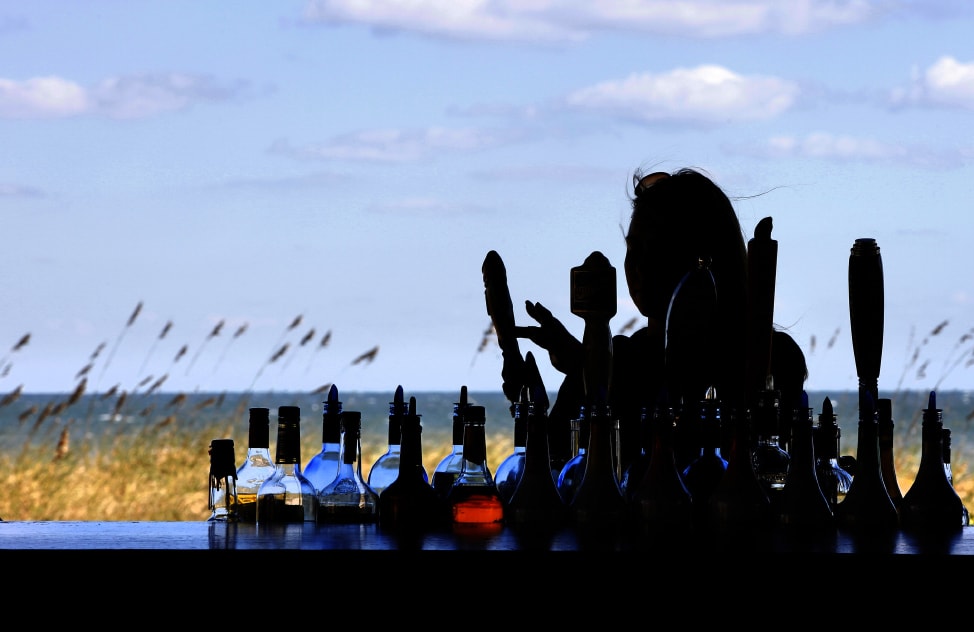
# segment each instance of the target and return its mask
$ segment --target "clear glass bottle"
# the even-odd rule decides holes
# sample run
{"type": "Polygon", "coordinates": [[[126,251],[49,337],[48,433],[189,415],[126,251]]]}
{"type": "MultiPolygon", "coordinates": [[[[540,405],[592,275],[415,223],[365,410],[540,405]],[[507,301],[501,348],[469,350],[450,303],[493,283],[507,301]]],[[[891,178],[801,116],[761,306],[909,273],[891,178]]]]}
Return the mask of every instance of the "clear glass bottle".
{"type": "Polygon", "coordinates": [[[258,489],[257,500],[257,523],[283,523],[316,522],[317,496],[315,488],[302,473],[300,447],[301,440],[300,427],[300,407],[284,405],[278,407],[278,429],[274,473],[264,481],[258,489]]]}
{"type": "Polygon", "coordinates": [[[454,403],[452,418],[452,449],[450,453],[441,459],[435,468],[431,480],[431,484],[441,497],[445,499],[461,470],[463,458],[464,411],[469,404],[467,386],[461,386],[459,401],[454,403]]]}
{"type": "Polygon", "coordinates": [[[882,476],[878,440],[878,426],[874,400],[868,391],[861,391],[859,412],[856,473],[845,499],[834,510],[837,525],[840,529],[872,537],[878,536],[884,539],[899,528],[899,513],[889,496],[882,476]]]}
{"type": "Polygon", "coordinates": [[[752,451],[753,466],[756,476],[761,483],[768,497],[773,513],[777,515],[780,511],[782,493],[785,487],[791,456],[780,447],[779,440],[780,393],[774,389],[771,376],[769,377],[766,388],[759,394],[751,411],[752,428],[755,433],[755,441],[752,451]]]}
{"type": "Polygon", "coordinates": [[[475,525],[501,525],[503,521],[503,505],[487,462],[485,429],[486,411],[483,406],[471,405],[466,410],[464,422],[464,459],[461,472],[450,491],[447,497],[454,526],[475,525]]]}
{"type": "Polygon", "coordinates": [[[701,444],[700,453],[682,472],[684,482],[691,495],[694,529],[705,529],[708,521],[708,510],[709,500],[720,483],[728,467],[728,461],[722,456],[721,445],[722,428],[720,402],[714,388],[710,386],[700,404],[699,419],[699,433],[701,444]]]}
{"type": "Polygon", "coordinates": [[[589,439],[589,426],[585,407],[581,407],[578,417],[571,420],[571,430],[572,456],[562,467],[558,475],[556,483],[560,495],[566,503],[570,504],[576,490],[581,481],[585,469],[587,448],[589,439]]]}
{"type": "Polygon", "coordinates": [[[943,459],[943,426],[942,409],[938,408],[935,391],[930,391],[928,404],[922,413],[921,437],[922,441],[920,463],[913,483],[904,496],[900,509],[900,523],[903,529],[923,533],[938,533],[961,528],[964,514],[963,503],[947,477],[943,459]]]}
{"type": "Polygon", "coordinates": [[[818,417],[818,424],[814,429],[814,434],[817,476],[822,490],[834,514],[837,505],[844,500],[852,483],[853,478],[851,474],[840,465],[838,457],[840,450],[841,430],[838,425],[836,416],[830,399],[826,396],[823,401],[821,412],[818,417]]]}
{"type": "MultiPolygon", "coordinates": [[[[399,384],[394,395],[394,400],[390,404],[388,423],[388,448],[371,466],[368,477],[367,482],[372,489],[381,496],[383,490],[398,477],[401,455],[401,424],[404,417],[407,413],[406,402],[404,396],[403,387],[399,384]]],[[[421,467],[424,480],[429,481],[425,467],[421,467]]]]}
{"type": "MultiPolygon", "coordinates": [[[[951,434],[951,430],[947,428],[943,428],[942,435],[944,470],[949,482],[953,487],[953,476],[951,462],[952,445],[951,434]]],[[[961,521],[962,526],[968,526],[970,523],[970,514],[968,509],[965,504],[963,508],[963,513],[961,521]]]]}
{"type": "Polygon", "coordinates": [[[411,396],[407,413],[400,419],[401,437],[401,453],[398,475],[379,495],[379,523],[382,528],[409,535],[435,530],[450,525],[450,515],[447,503],[427,480],[423,462],[421,417],[416,411],[416,398],[411,396]]]}
{"type": "Polygon", "coordinates": [[[877,402],[878,422],[878,437],[882,472],[885,485],[892,501],[898,509],[901,505],[903,496],[898,483],[895,466],[894,439],[894,424],[892,412],[892,400],[888,398],[879,398],[877,402]]]}
{"type": "Polygon", "coordinates": [[[238,468],[236,474],[236,485],[239,511],[238,515],[241,522],[254,524],[257,520],[257,493],[261,484],[276,471],[269,447],[269,408],[255,407],[249,409],[248,447],[245,459],[238,468]]]}
{"type": "Polygon", "coordinates": [[[332,384],[327,399],[322,405],[322,446],[321,451],[314,455],[304,467],[303,472],[305,476],[319,492],[327,485],[333,482],[338,472],[341,461],[342,405],[336,385],[332,384]]]}
{"type": "Polygon", "coordinates": [[[801,407],[794,412],[790,426],[792,430],[791,452],[791,461],[781,499],[781,509],[778,517],[780,524],[791,532],[809,536],[829,535],[835,531],[834,514],[828,500],[823,493],[818,480],[813,441],[813,409],[809,408],[807,392],[802,391],[801,407]]]}
{"type": "Polygon", "coordinates": [[[208,451],[210,459],[208,508],[212,511],[207,521],[216,522],[238,522],[238,502],[236,488],[236,469],[234,449],[234,443],[232,439],[212,439],[208,451]]]}
{"type": "Polygon", "coordinates": [[[569,505],[570,518],[576,527],[602,535],[606,529],[618,529],[628,523],[628,507],[617,479],[613,454],[613,439],[614,425],[609,407],[605,403],[587,407],[588,443],[581,480],[576,488],[569,505]]]}
{"type": "Polygon", "coordinates": [[[317,523],[371,523],[377,521],[379,496],[371,489],[363,478],[361,470],[361,411],[344,411],[341,416],[342,431],[341,460],[336,476],[331,482],[318,491],[318,500],[317,523]]]}
{"type": "Polygon", "coordinates": [[[513,444],[513,451],[503,459],[494,472],[494,482],[503,503],[508,502],[516,487],[524,468],[527,427],[527,418],[529,402],[528,390],[526,386],[521,389],[520,400],[511,405],[514,425],[513,444]]]}

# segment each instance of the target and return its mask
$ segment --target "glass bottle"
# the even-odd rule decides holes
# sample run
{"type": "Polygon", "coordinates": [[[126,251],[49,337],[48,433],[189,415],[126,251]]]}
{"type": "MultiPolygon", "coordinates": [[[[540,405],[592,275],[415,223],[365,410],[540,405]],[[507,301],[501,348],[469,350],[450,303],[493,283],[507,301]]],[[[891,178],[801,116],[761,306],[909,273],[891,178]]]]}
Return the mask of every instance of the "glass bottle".
{"type": "Polygon", "coordinates": [[[486,411],[483,406],[471,405],[466,410],[464,422],[464,459],[461,471],[447,497],[451,512],[453,525],[500,525],[503,521],[503,504],[497,490],[487,462],[485,429],[486,411]]]}
{"type": "Polygon", "coordinates": [[[617,528],[623,526],[628,517],[628,507],[618,483],[613,456],[613,425],[610,408],[606,404],[589,405],[583,424],[587,421],[589,439],[581,479],[574,491],[569,506],[569,516],[573,523],[578,527],[600,531],[604,528],[617,528]]]}
{"type": "Polygon", "coordinates": [[[785,485],[781,497],[780,524],[793,532],[799,532],[810,535],[827,534],[835,529],[834,515],[828,500],[822,492],[817,475],[813,439],[813,409],[808,407],[808,395],[803,390],[802,395],[801,407],[795,410],[792,418],[791,459],[785,485]]]}
{"type": "Polygon", "coordinates": [[[505,523],[516,529],[555,530],[564,525],[567,519],[567,507],[558,491],[555,480],[551,476],[547,429],[547,410],[536,388],[533,393],[527,406],[524,468],[510,499],[504,507],[504,517],[505,523]]]}
{"type": "Polygon", "coordinates": [[[884,482],[888,493],[895,506],[900,507],[903,498],[896,475],[894,455],[894,423],[892,413],[892,400],[888,398],[879,398],[877,402],[878,420],[878,436],[881,466],[884,482]]]}
{"type": "Polygon", "coordinates": [[[644,407],[640,413],[639,434],[640,447],[639,451],[625,470],[620,480],[620,487],[627,502],[631,502],[633,496],[648,468],[652,449],[652,436],[651,421],[652,413],[644,407]]]}
{"type": "Polygon", "coordinates": [[[449,512],[447,503],[428,482],[423,464],[421,416],[416,413],[416,397],[410,397],[407,413],[400,418],[401,438],[401,452],[398,475],[379,495],[379,523],[383,528],[403,532],[421,532],[449,525],[449,512]]]}
{"type": "Polygon", "coordinates": [[[238,468],[236,474],[236,486],[238,502],[238,515],[241,522],[254,524],[257,520],[257,493],[262,482],[276,472],[269,448],[269,409],[260,407],[249,408],[248,448],[245,459],[238,468]]]}
{"type": "Polygon", "coordinates": [[[340,465],[341,440],[342,424],[341,420],[342,410],[342,403],[339,399],[337,386],[332,383],[327,400],[322,403],[322,449],[310,459],[303,470],[305,477],[314,485],[315,489],[319,491],[334,480],[340,465]]]}
{"type": "Polygon", "coordinates": [[[943,458],[942,409],[937,408],[936,392],[931,390],[927,406],[922,412],[921,439],[921,456],[917,473],[911,486],[904,496],[900,509],[900,523],[903,529],[920,532],[942,532],[961,528],[964,512],[963,503],[951,484],[946,474],[943,458]]]}
{"type": "Polygon", "coordinates": [[[826,396],[823,401],[821,412],[818,417],[818,424],[814,429],[814,434],[817,476],[822,490],[834,514],[837,505],[844,500],[852,483],[853,477],[847,470],[841,467],[838,458],[840,447],[841,430],[838,426],[836,416],[830,399],[826,396]]]}
{"type": "Polygon", "coordinates": [[[657,405],[651,424],[652,447],[648,467],[630,502],[636,523],[644,535],[666,535],[669,543],[675,537],[687,535],[692,525],[692,498],[677,467],[674,451],[674,436],[676,424],[675,410],[664,401],[657,405]]]}
{"type": "MultiPolygon", "coordinates": [[[[386,452],[379,456],[370,469],[367,481],[370,487],[381,496],[383,490],[398,477],[401,454],[401,423],[407,412],[403,389],[401,385],[395,390],[394,401],[390,403],[388,423],[388,446],[386,452]]],[[[429,481],[428,474],[423,466],[422,473],[424,480],[429,481]]]]}
{"type": "Polygon", "coordinates": [[[702,528],[706,525],[709,500],[720,483],[728,467],[728,461],[722,457],[721,442],[722,431],[720,401],[714,388],[710,386],[700,404],[699,419],[699,433],[701,444],[700,453],[682,472],[684,482],[691,496],[694,528],[702,528]]]}
{"type": "Polygon", "coordinates": [[[768,497],[772,510],[776,514],[780,512],[781,496],[785,486],[791,456],[780,447],[779,440],[780,393],[773,386],[773,378],[768,376],[766,388],[760,392],[751,411],[752,427],[755,433],[755,441],[752,451],[753,466],[756,476],[761,483],[768,497]]]}
{"type": "Polygon", "coordinates": [[[899,514],[888,493],[882,476],[878,440],[878,426],[874,400],[868,391],[862,391],[858,427],[857,460],[856,473],[844,500],[837,505],[834,513],[838,528],[872,536],[881,535],[885,536],[899,527],[899,514]]]}
{"type": "Polygon", "coordinates": [[[577,488],[581,481],[585,468],[587,447],[589,439],[589,425],[585,407],[581,407],[578,417],[571,420],[571,428],[572,456],[564,465],[558,475],[556,483],[559,493],[566,504],[570,504],[577,488]]]}
{"type": "Polygon", "coordinates": [[[238,504],[236,488],[236,468],[234,450],[234,443],[232,439],[212,439],[208,451],[210,459],[208,508],[212,511],[207,521],[216,522],[238,522],[238,504]]]}
{"type": "Polygon", "coordinates": [[[468,404],[468,394],[466,386],[461,386],[459,401],[454,403],[452,418],[452,451],[441,460],[435,468],[431,480],[431,484],[441,497],[445,499],[458,475],[462,465],[463,455],[464,412],[468,404]]]}
{"type": "Polygon", "coordinates": [[[312,522],[316,521],[317,505],[317,497],[315,488],[302,473],[300,447],[301,440],[300,429],[300,407],[283,405],[278,407],[278,430],[274,473],[259,486],[257,497],[257,523],[285,523],[312,522]]]}
{"type": "Polygon", "coordinates": [[[318,502],[317,523],[367,523],[376,522],[378,515],[378,501],[379,497],[363,479],[361,469],[361,411],[344,411],[341,415],[342,432],[341,461],[335,477],[331,482],[318,491],[318,502]]]}
{"type": "MultiPolygon", "coordinates": [[[[949,482],[953,485],[953,476],[951,462],[951,430],[947,428],[943,428],[942,435],[943,450],[944,470],[949,482]]],[[[966,505],[963,508],[963,514],[961,522],[962,526],[968,526],[970,523],[970,515],[966,505]]]]}
{"type": "Polygon", "coordinates": [[[512,405],[512,410],[514,425],[513,451],[504,458],[494,472],[494,482],[503,503],[508,502],[523,471],[524,465],[527,428],[528,390],[526,386],[521,389],[520,399],[512,405]]]}

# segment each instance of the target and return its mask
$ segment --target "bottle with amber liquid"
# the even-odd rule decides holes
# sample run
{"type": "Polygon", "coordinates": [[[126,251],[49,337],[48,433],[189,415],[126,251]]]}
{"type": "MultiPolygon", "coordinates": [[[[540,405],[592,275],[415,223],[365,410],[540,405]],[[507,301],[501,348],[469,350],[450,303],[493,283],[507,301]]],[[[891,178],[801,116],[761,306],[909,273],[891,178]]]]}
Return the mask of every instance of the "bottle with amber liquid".
{"type": "Polygon", "coordinates": [[[889,496],[882,475],[879,451],[877,415],[875,409],[875,403],[869,391],[862,391],[860,398],[860,409],[858,427],[857,460],[856,473],[845,499],[837,505],[834,513],[837,525],[841,529],[868,536],[887,536],[899,528],[899,513],[889,496]]]}
{"type": "Polygon", "coordinates": [[[946,474],[943,458],[943,432],[942,409],[938,408],[935,391],[930,391],[927,407],[922,412],[921,441],[921,456],[917,474],[911,486],[904,496],[900,510],[900,523],[903,529],[923,533],[936,533],[959,529],[963,526],[964,506],[946,474]]]}
{"type": "Polygon", "coordinates": [[[460,474],[451,489],[447,497],[453,525],[462,527],[468,525],[501,525],[503,521],[503,504],[495,484],[487,462],[485,429],[486,413],[485,406],[471,405],[466,409],[464,421],[464,441],[463,445],[464,459],[460,474]]]}
{"type": "Polygon", "coordinates": [[[238,522],[238,502],[236,488],[236,469],[234,449],[234,443],[232,439],[212,439],[208,450],[210,459],[208,509],[212,511],[207,521],[214,522],[238,522]]]}
{"type": "Polygon", "coordinates": [[[331,482],[318,491],[318,502],[317,523],[371,523],[377,521],[379,496],[368,485],[361,475],[361,411],[344,411],[341,416],[342,432],[341,461],[335,477],[331,482]]]}
{"type": "Polygon", "coordinates": [[[841,430],[838,425],[836,416],[830,399],[826,396],[823,401],[821,412],[818,417],[818,425],[814,427],[813,433],[817,476],[820,486],[834,514],[837,505],[843,501],[852,483],[853,477],[849,472],[840,466],[838,458],[840,451],[841,430]]]}
{"type": "Polygon", "coordinates": [[[525,385],[521,390],[520,399],[512,405],[512,413],[514,425],[513,442],[513,451],[505,457],[497,467],[493,474],[494,482],[503,503],[508,502],[514,490],[523,471],[526,451],[527,417],[529,403],[528,389],[525,385]]]}
{"type": "Polygon", "coordinates": [[[895,506],[899,509],[903,496],[898,483],[895,466],[894,451],[894,424],[892,412],[892,400],[888,398],[878,398],[877,403],[877,411],[878,415],[877,424],[881,466],[884,482],[888,493],[895,506]]]}
{"type": "Polygon", "coordinates": [[[327,400],[322,403],[322,446],[321,451],[314,455],[304,467],[303,472],[308,480],[314,485],[315,489],[319,491],[332,482],[337,474],[341,463],[342,403],[339,399],[337,386],[332,383],[327,400]]]}
{"type": "Polygon", "coordinates": [[[302,472],[301,461],[300,407],[284,405],[278,407],[278,426],[274,473],[260,485],[257,495],[257,525],[267,523],[286,523],[315,522],[317,511],[317,496],[315,488],[302,472]]]}
{"type": "Polygon", "coordinates": [[[827,535],[835,532],[835,523],[832,508],[821,489],[817,474],[813,440],[813,409],[808,407],[808,395],[803,390],[801,405],[793,414],[791,425],[792,430],[790,464],[781,498],[781,506],[778,516],[780,524],[791,532],[810,536],[827,535]]]}
{"type": "Polygon", "coordinates": [[[241,522],[254,524],[257,520],[257,493],[261,484],[275,472],[275,466],[269,447],[269,408],[255,407],[249,409],[248,446],[245,459],[238,468],[236,474],[236,484],[238,504],[238,515],[241,522]]]}
{"type": "Polygon", "coordinates": [[[708,510],[709,500],[719,485],[728,467],[728,461],[722,456],[721,445],[722,430],[720,402],[714,388],[710,386],[700,404],[698,433],[701,442],[700,453],[682,472],[684,482],[691,496],[694,527],[700,529],[705,528],[708,518],[708,510]]]}
{"type": "MultiPolygon", "coordinates": [[[[949,482],[953,486],[954,482],[951,461],[952,446],[951,445],[951,430],[945,427],[942,432],[944,470],[949,482]]],[[[965,504],[961,522],[962,526],[968,526],[970,523],[970,516],[969,511],[965,504]]]]}
{"type": "Polygon", "coordinates": [[[431,484],[441,497],[445,498],[460,472],[463,460],[464,411],[469,404],[467,386],[461,386],[459,401],[454,403],[452,418],[452,449],[450,453],[441,459],[435,468],[431,480],[431,484]]]}
{"type": "Polygon", "coordinates": [[[450,525],[450,517],[447,503],[428,482],[423,464],[421,416],[416,412],[416,397],[410,397],[407,412],[400,418],[401,440],[401,454],[397,476],[379,495],[379,523],[382,528],[405,533],[420,533],[450,525]]]}
{"type": "Polygon", "coordinates": [[[510,499],[504,506],[504,522],[516,529],[554,531],[567,522],[567,507],[558,491],[556,483],[551,474],[547,430],[547,410],[540,387],[535,387],[527,405],[524,468],[510,499]]]}

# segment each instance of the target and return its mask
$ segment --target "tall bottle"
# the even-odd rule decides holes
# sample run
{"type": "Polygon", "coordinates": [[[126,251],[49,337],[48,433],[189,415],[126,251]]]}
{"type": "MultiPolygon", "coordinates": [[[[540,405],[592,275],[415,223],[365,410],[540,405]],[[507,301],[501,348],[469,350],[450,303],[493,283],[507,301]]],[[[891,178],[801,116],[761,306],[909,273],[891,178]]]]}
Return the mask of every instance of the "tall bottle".
{"type": "Polygon", "coordinates": [[[869,391],[862,391],[858,427],[857,460],[856,472],[846,497],[835,509],[835,516],[838,527],[848,531],[853,531],[866,535],[887,535],[899,527],[899,513],[889,496],[882,476],[878,440],[878,425],[874,401],[869,391]]]}
{"type": "Polygon", "coordinates": [[[238,502],[236,488],[236,468],[234,450],[234,444],[232,439],[212,439],[208,451],[210,459],[208,508],[212,511],[207,521],[216,522],[238,522],[238,502]]]}
{"type": "Polygon", "coordinates": [[[259,486],[257,497],[257,523],[282,523],[315,522],[317,513],[317,497],[315,488],[302,472],[301,461],[300,407],[284,405],[278,407],[278,426],[274,473],[259,486]]]}
{"type": "Polygon", "coordinates": [[[581,481],[585,469],[586,455],[589,439],[589,426],[587,413],[585,407],[582,407],[577,417],[571,420],[571,430],[572,456],[562,467],[558,475],[556,482],[559,493],[566,504],[570,504],[581,481]]]}
{"type": "Polygon", "coordinates": [[[620,487],[627,502],[631,503],[633,496],[649,466],[652,449],[652,418],[655,411],[649,411],[644,407],[641,412],[639,423],[639,437],[640,447],[628,467],[626,467],[620,480],[620,487]]]}
{"type": "Polygon", "coordinates": [[[447,497],[451,512],[452,521],[455,526],[476,525],[501,525],[503,521],[503,504],[495,484],[487,462],[485,429],[486,411],[483,406],[470,405],[466,411],[464,421],[464,459],[461,471],[447,497]]]}
{"type": "Polygon", "coordinates": [[[394,531],[409,533],[420,533],[447,526],[450,522],[449,508],[446,502],[428,482],[423,464],[421,416],[416,412],[416,397],[410,397],[407,412],[400,418],[401,438],[401,452],[398,475],[379,495],[379,522],[382,527],[394,531]]]}
{"type": "Polygon", "coordinates": [[[241,522],[256,524],[257,518],[257,493],[262,482],[275,472],[275,465],[269,449],[269,408],[255,407],[249,409],[248,447],[245,459],[238,468],[236,474],[236,484],[238,503],[238,514],[241,522]]]}
{"type": "Polygon", "coordinates": [[[813,409],[808,407],[808,394],[802,391],[801,409],[796,409],[792,417],[791,460],[781,498],[781,505],[778,517],[781,525],[790,530],[808,535],[828,535],[835,530],[834,514],[828,500],[823,493],[818,480],[813,440],[813,409]],[[804,415],[798,412],[804,410],[804,415]]]}
{"type": "Polygon", "coordinates": [[[462,466],[463,454],[464,412],[469,404],[467,386],[461,386],[459,401],[454,403],[452,418],[452,451],[440,461],[435,468],[431,480],[431,486],[445,499],[458,475],[462,466]]]}
{"type": "Polygon", "coordinates": [[[780,413],[780,392],[773,387],[773,379],[769,375],[766,387],[755,399],[755,405],[751,412],[752,426],[756,436],[755,443],[752,449],[753,466],[755,473],[763,487],[775,514],[780,513],[781,496],[785,488],[790,462],[790,455],[782,449],[779,443],[780,413]]]}
{"type": "Polygon", "coordinates": [[[576,527],[597,532],[622,528],[628,521],[628,507],[617,479],[613,455],[613,434],[614,426],[610,410],[606,404],[594,404],[585,410],[589,437],[582,476],[569,505],[569,516],[576,527]]]}
{"type": "Polygon", "coordinates": [[[318,502],[317,523],[369,523],[377,521],[379,496],[371,489],[363,478],[361,470],[361,411],[344,411],[341,415],[342,432],[341,459],[335,478],[328,484],[318,491],[318,502]]]}
{"type": "Polygon", "coordinates": [[[877,403],[878,419],[877,426],[881,466],[885,486],[895,506],[900,507],[903,497],[898,483],[895,466],[894,451],[894,423],[892,413],[892,400],[888,398],[878,398],[877,403]]]}
{"type": "Polygon", "coordinates": [[[840,451],[841,430],[838,426],[836,416],[830,399],[825,396],[814,432],[817,477],[821,488],[834,514],[836,508],[845,498],[852,483],[853,477],[849,472],[840,466],[838,458],[840,451]]]}
{"type": "MultiPolygon", "coordinates": [[[[945,427],[942,432],[944,471],[952,487],[954,483],[951,462],[951,454],[952,450],[951,443],[951,430],[945,427]]],[[[970,523],[970,515],[968,509],[965,504],[961,522],[962,526],[968,526],[970,523]]]]}
{"type": "MultiPolygon", "coordinates": [[[[403,389],[399,384],[394,395],[394,400],[390,404],[388,422],[388,448],[371,466],[367,481],[370,487],[381,496],[383,490],[398,477],[401,454],[401,423],[407,412],[403,389]]],[[[422,473],[424,480],[429,481],[428,474],[423,466],[422,473]]]]}
{"type": "Polygon", "coordinates": [[[520,399],[512,404],[512,409],[514,425],[513,444],[513,450],[503,459],[494,472],[494,482],[503,503],[508,502],[514,490],[523,471],[526,447],[527,419],[529,403],[528,389],[525,385],[521,390],[520,399]]]}
{"type": "Polygon", "coordinates": [[[927,405],[922,414],[920,463],[915,479],[903,498],[900,510],[900,523],[904,530],[920,532],[943,532],[961,528],[964,514],[964,506],[946,474],[943,458],[943,432],[942,409],[937,408],[936,392],[931,390],[927,405]]]}
{"type": "Polygon", "coordinates": [[[332,482],[337,474],[341,461],[342,403],[339,399],[337,386],[332,384],[327,399],[322,406],[322,446],[321,451],[314,455],[308,462],[303,471],[306,477],[314,485],[315,489],[319,491],[332,482]]]}
{"type": "Polygon", "coordinates": [[[551,476],[547,429],[547,408],[544,404],[543,387],[537,386],[532,391],[526,417],[525,459],[523,472],[510,499],[504,506],[504,520],[511,528],[549,532],[561,527],[567,522],[567,506],[558,491],[555,480],[551,476]]]}
{"type": "Polygon", "coordinates": [[[652,446],[649,465],[630,502],[636,522],[642,534],[654,536],[666,536],[665,542],[672,543],[673,538],[686,536],[693,525],[692,512],[692,498],[677,467],[674,450],[675,412],[666,401],[660,401],[652,418],[652,446]]]}
{"type": "Polygon", "coordinates": [[[708,521],[708,507],[710,498],[718,487],[728,467],[728,461],[722,456],[721,447],[722,426],[720,402],[714,388],[710,386],[700,404],[698,434],[700,436],[701,446],[699,454],[682,472],[684,482],[691,496],[694,527],[698,529],[705,528],[708,521]]]}

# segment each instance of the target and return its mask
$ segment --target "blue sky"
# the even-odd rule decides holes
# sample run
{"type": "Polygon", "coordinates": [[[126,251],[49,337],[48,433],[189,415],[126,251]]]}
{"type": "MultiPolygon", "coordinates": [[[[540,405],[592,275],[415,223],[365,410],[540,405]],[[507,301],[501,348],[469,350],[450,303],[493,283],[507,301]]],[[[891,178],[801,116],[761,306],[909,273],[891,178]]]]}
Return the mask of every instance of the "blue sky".
{"type": "MultiPolygon", "coordinates": [[[[857,388],[848,312],[848,255],[855,238],[874,237],[882,249],[885,285],[885,331],[880,388],[971,388],[974,320],[974,4],[937,1],[716,1],[587,3],[564,1],[261,2],[0,0],[0,297],[0,392],[71,391],[85,378],[87,391],[312,390],[333,382],[346,391],[500,390],[501,357],[489,335],[480,264],[492,248],[505,260],[518,322],[531,325],[522,301],[540,301],[580,337],[583,323],[569,311],[569,269],[599,250],[618,268],[617,332],[638,316],[626,292],[622,267],[633,170],[703,168],[733,198],[747,239],[760,219],[771,215],[779,249],[774,319],[797,339],[809,360],[809,390],[857,388]]],[[[544,352],[523,341],[520,349],[536,353],[549,390],[560,383],[544,352]]]]}

